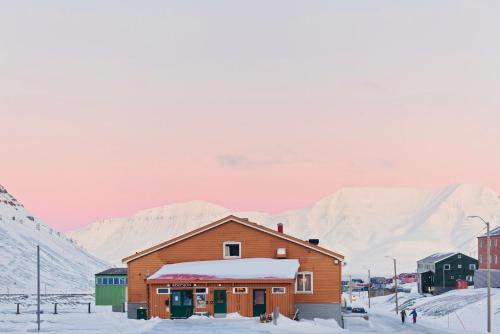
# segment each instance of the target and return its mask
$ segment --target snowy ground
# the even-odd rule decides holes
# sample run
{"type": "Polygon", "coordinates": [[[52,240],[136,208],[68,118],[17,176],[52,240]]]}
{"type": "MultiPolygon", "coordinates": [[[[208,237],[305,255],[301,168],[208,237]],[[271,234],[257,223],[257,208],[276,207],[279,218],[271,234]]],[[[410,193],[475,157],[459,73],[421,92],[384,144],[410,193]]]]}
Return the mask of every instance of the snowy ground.
{"type": "MultiPolygon", "coordinates": [[[[411,293],[399,293],[399,306],[409,310],[416,308],[418,315],[417,325],[422,325],[428,328],[436,328],[442,332],[449,330],[455,333],[486,333],[486,289],[476,289],[454,290],[438,296],[423,296],[416,293],[416,287],[413,283],[411,293]]],[[[354,294],[358,297],[352,306],[363,306],[370,314],[370,321],[374,327],[378,329],[390,323],[389,319],[393,318],[393,322],[400,323],[400,317],[395,315],[395,300],[394,295],[372,298],[370,310],[368,306],[368,300],[366,294],[354,294]]],[[[492,289],[492,323],[493,333],[500,333],[500,289],[492,289]]],[[[347,320],[346,328],[353,330],[359,328],[355,325],[351,327],[347,320]]],[[[408,324],[404,328],[410,327],[414,324],[408,324]]]]}
{"type": "MultiPolygon", "coordinates": [[[[154,319],[147,321],[126,319],[125,313],[112,313],[110,307],[97,307],[92,304],[92,314],[87,314],[87,304],[78,304],[74,300],[62,299],[58,309],[59,314],[52,314],[54,299],[48,299],[46,304],[42,305],[41,326],[43,332],[65,333],[106,333],[135,334],[145,333],[150,334],[162,333],[203,334],[210,333],[223,334],[236,333],[240,334],[289,333],[303,334],[320,333],[350,333],[354,334],[369,333],[425,333],[429,334],[452,333],[485,333],[486,305],[484,289],[470,289],[466,290],[456,290],[436,297],[423,297],[413,292],[399,294],[400,305],[409,309],[416,308],[419,314],[417,324],[407,323],[403,325],[394,311],[394,295],[372,298],[372,307],[368,309],[366,295],[359,295],[353,306],[363,306],[369,311],[369,320],[358,318],[345,318],[346,330],[341,329],[334,320],[294,321],[281,316],[276,327],[272,323],[262,324],[255,318],[244,318],[234,314],[225,319],[214,319],[196,316],[186,320],[166,320],[154,319]]],[[[0,299],[0,333],[20,333],[31,332],[36,329],[36,308],[31,297],[21,305],[21,315],[15,314],[16,306],[13,299],[0,299]]],[[[493,333],[500,333],[500,289],[493,289],[493,333]]]]}

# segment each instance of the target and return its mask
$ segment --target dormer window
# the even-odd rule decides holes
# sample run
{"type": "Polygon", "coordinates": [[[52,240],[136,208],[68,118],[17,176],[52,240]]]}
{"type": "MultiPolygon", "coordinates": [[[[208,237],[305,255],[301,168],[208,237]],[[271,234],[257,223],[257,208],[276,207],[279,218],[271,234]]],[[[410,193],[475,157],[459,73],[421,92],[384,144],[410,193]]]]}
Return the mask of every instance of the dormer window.
{"type": "Polygon", "coordinates": [[[234,259],[241,258],[241,242],[227,241],[223,243],[223,258],[226,259],[234,259]]]}

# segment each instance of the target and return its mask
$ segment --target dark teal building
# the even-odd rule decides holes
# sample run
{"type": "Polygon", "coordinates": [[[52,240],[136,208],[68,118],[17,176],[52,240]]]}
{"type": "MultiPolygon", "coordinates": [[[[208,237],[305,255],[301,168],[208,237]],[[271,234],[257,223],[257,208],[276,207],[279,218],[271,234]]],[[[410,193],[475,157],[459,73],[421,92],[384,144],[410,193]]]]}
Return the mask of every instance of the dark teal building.
{"type": "Polygon", "coordinates": [[[470,286],[474,284],[474,273],[478,266],[478,260],[458,252],[449,252],[447,253],[436,253],[418,261],[417,262],[418,285],[419,293],[426,293],[439,294],[457,288],[470,286]]]}

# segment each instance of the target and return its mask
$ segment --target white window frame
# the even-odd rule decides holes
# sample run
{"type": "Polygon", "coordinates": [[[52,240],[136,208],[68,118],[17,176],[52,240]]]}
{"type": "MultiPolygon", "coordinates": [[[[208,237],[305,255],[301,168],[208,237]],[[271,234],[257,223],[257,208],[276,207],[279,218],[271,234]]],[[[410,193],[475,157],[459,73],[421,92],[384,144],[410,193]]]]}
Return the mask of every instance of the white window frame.
{"type": "Polygon", "coordinates": [[[158,295],[166,295],[170,294],[170,288],[166,287],[162,287],[158,288],[157,287],[156,291],[158,295]],[[159,292],[160,289],[163,290],[167,290],[167,292],[159,292]]]}
{"type": "Polygon", "coordinates": [[[235,294],[248,294],[248,287],[233,287],[232,289],[232,293],[235,294]],[[244,292],[236,292],[236,289],[244,289],[244,292]]]}
{"type": "Polygon", "coordinates": [[[458,269],[460,269],[462,268],[462,264],[458,264],[457,268],[458,266],[458,269]]]}
{"type": "Polygon", "coordinates": [[[479,263],[483,264],[481,263],[483,263],[482,259],[482,255],[479,255],[479,263]]]}
{"type": "MultiPolygon", "coordinates": [[[[313,272],[309,271],[303,271],[301,272],[297,272],[296,276],[295,285],[295,293],[298,294],[313,294],[314,288],[313,284],[314,280],[314,277],[313,272]],[[310,274],[311,278],[311,290],[309,291],[299,291],[297,290],[298,284],[298,275],[300,275],[301,274],[303,275],[310,274]]],[[[305,285],[304,286],[305,288],[305,285]]]]}
{"type": "Polygon", "coordinates": [[[449,264],[443,264],[443,270],[450,270],[451,269],[451,265],[449,264]]]}
{"type": "Polygon", "coordinates": [[[226,259],[240,259],[242,254],[242,251],[241,242],[233,241],[226,241],[224,242],[223,243],[223,258],[226,259]],[[236,244],[239,246],[239,255],[237,256],[226,256],[225,249],[226,249],[226,245],[233,245],[236,244]]]}
{"type": "Polygon", "coordinates": [[[286,292],[286,287],[272,287],[272,294],[285,294],[286,292]],[[282,292],[276,292],[275,289],[282,289],[282,292]]]}
{"type": "Polygon", "coordinates": [[[476,264],[469,264],[469,270],[476,270],[476,264]]]}

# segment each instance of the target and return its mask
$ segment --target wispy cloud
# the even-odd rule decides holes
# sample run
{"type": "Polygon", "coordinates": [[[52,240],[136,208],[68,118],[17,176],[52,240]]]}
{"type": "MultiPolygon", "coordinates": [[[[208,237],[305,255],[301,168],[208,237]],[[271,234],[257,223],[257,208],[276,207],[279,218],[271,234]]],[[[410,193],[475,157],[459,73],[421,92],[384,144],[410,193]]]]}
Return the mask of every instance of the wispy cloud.
{"type": "Polygon", "coordinates": [[[263,167],[275,165],[287,164],[303,162],[308,162],[304,159],[295,158],[291,156],[285,155],[274,155],[266,157],[248,157],[241,154],[223,154],[216,157],[219,164],[226,168],[242,169],[246,168],[250,168],[263,167]]]}

